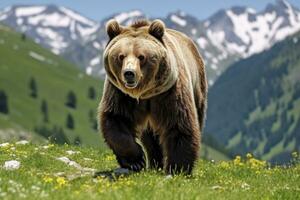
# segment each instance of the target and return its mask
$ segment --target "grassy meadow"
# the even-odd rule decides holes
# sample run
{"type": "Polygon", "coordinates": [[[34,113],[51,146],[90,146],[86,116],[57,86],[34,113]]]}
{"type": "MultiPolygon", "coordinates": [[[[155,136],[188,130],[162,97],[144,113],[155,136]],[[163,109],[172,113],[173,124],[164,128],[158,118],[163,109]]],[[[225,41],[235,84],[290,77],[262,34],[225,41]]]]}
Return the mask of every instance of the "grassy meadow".
{"type": "Polygon", "coordinates": [[[234,159],[229,161],[215,162],[199,160],[196,165],[192,176],[186,177],[182,175],[172,176],[167,176],[161,171],[154,171],[148,170],[127,176],[122,176],[113,180],[103,177],[93,178],[94,171],[100,171],[111,170],[118,167],[116,160],[111,152],[93,148],[69,146],[69,145],[58,146],[53,144],[43,145],[26,144],[22,143],[10,143],[2,144],[0,148],[0,199],[105,199],[294,199],[300,199],[300,167],[298,155],[294,153],[294,163],[289,166],[283,167],[270,167],[265,161],[261,161],[254,158],[249,154],[244,158],[238,156],[234,159]],[[19,166],[12,168],[5,166],[5,162],[14,160],[19,162],[19,166]]]}

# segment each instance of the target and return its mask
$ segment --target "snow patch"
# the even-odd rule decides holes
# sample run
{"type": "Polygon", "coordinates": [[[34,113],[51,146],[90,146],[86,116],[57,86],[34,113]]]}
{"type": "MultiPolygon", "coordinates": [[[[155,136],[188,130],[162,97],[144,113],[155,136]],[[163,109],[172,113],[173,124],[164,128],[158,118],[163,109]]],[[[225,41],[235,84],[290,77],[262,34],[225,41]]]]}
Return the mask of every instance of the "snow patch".
{"type": "Polygon", "coordinates": [[[269,22],[273,22],[275,20],[276,16],[276,12],[274,11],[271,13],[267,13],[264,15],[265,19],[269,22]]]}
{"type": "Polygon", "coordinates": [[[45,61],[45,57],[44,57],[41,55],[35,52],[31,51],[29,52],[29,56],[39,61],[44,62],[45,61]]]}
{"type": "Polygon", "coordinates": [[[206,39],[202,37],[201,37],[196,40],[196,41],[201,48],[204,49],[205,49],[208,43],[206,39]]]}
{"type": "Polygon", "coordinates": [[[92,73],[92,67],[90,66],[89,65],[86,69],[86,74],[91,75],[92,73]]]}
{"type": "Polygon", "coordinates": [[[24,24],[23,23],[23,18],[18,18],[17,20],[17,24],[20,25],[24,24]]]}
{"type": "Polygon", "coordinates": [[[96,57],[90,61],[90,65],[93,66],[94,66],[100,63],[100,58],[98,57],[96,57]]]}
{"type": "Polygon", "coordinates": [[[16,9],[15,12],[16,17],[20,17],[34,15],[38,14],[44,11],[47,8],[44,6],[33,6],[31,7],[21,7],[16,9]]]}
{"type": "Polygon", "coordinates": [[[90,35],[95,32],[96,32],[96,31],[98,28],[98,26],[90,27],[92,28],[83,27],[79,24],[77,24],[77,29],[81,35],[81,36],[85,37],[84,36],[90,35]]]}
{"type": "Polygon", "coordinates": [[[256,10],[252,8],[247,8],[246,11],[247,12],[252,14],[256,14],[256,10]]]}
{"type": "Polygon", "coordinates": [[[228,49],[228,50],[231,54],[240,53],[238,54],[244,55],[244,54],[246,47],[244,46],[240,46],[235,43],[227,43],[226,45],[228,49]]]}
{"type": "Polygon", "coordinates": [[[216,69],[218,68],[216,64],[211,64],[211,68],[214,70],[218,70],[216,69]]]}
{"type": "Polygon", "coordinates": [[[297,25],[296,16],[291,6],[288,2],[284,1],[283,1],[285,4],[287,8],[287,11],[286,11],[289,16],[289,21],[292,27],[293,27],[297,25]]]}
{"type": "Polygon", "coordinates": [[[248,33],[247,35],[247,30],[249,26],[248,15],[248,13],[241,14],[239,15],[235,15],[231,10],[227,10],[226,13],[227,15],[231,20],[234,25],[234,31],[237,36],[246,44],[249,44],[250,40],[248,33]]]}
{"type": "Polygon", "coordinates": [[[125,12],[121,13],[118,15],[114,17],[118,22],[118,23],[122,23],[129,18],[132,18],[141,16],[142,14],[140,11],[136,10],[137,11],[134,11],[126,13],[125,12]]]}
{"type": "Polygon", "coordinates": [[[204,27],[206,27],[206,28],[210,25],[210,21],[205,21],[204,23],[204,27]]]}
{"type": "Polygon", "coordinates": [[[193,28],[191,31],[191,32],[194,36],[197,32],[197,29],[193,28]]]}
{"type": "Polygon", "coordinates": [[[33,25],[37,25],[40,24],[44,26],[62,27],[68,27],[71,21],[72,20],[68,17],[57,13],[54,13],[50,14],[44,14],[31,17],[30,17],[27,19],[29,24],[33,25]]]}
{"type": "Polygon", "coordinates": [[[94,42],[93,43],[94,48],[99,49],[101,49],[101,45],[97,42],[96,41],[94,42]]]}
{"type": "Polygon", "coordinates": [[[179,17],[176,15],[171,15],[171,20],[175,23],[176,23],[181,26],[183,27],[186,26],[187,22],[183,19],[179,17]]]}
{"type": "Polygon", "coordinates": [[[212,30],[208,29],[207,33],[208,37],[212,44],[218,48],[218,49],[222,51],[225,48],[222,45],[223,41],[224,43],[225,37],[225,32],[223,31],[219,31],[213,32],[212,30]]]}
{"type": "Polygon", "coordinates": [[[293,42],[294,44],[298,43],[298,38],[296,37],[293,38],[293,42]]]}
{"type": "Polygon", "coordinates": [[[4,14],[0,15],[0,21],[4,20],[8,17],[7,14],[4,14]]]}
{"type": "Polygon", "coordinates": [[[48,39],[48,45],[50,45],[55,52],[55,54],[59,54],[62,50],[68,46],[68,43],[66,42],[64,42],[64,38],[59,33],[54,31],[50,28],[43,28],[39,27],[38,29],[37,27],[37,33],[44,38],[48,39]]]}
{"type": "Polygon", "coordinates": [[[37,33],[38,33],[42,36],[48,38],[52,40],[57,40],[61,41],[62,39],[62,37],[56,32],[49,28],[44,28],[38,27],[37,29],[37,33]]]}
{"type": "Polygon", "coordinates": [[[95,26],[96,23],[78,14],[71,10],[64,7],[60,7],[59,9],[67,15],[73,19],[80,22],[90,26],[95,26]]]}

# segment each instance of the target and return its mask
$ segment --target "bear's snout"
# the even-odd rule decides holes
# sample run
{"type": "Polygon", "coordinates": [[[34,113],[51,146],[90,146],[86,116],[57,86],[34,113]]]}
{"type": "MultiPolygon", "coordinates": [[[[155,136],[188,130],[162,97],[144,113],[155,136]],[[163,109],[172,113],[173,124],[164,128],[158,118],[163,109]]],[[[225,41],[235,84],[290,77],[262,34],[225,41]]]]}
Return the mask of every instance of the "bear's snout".
{"type": "Polygon", "coordinates": [[[124,79],[127,83],[131,84],[136,82],[136,72],[134,70],[128,69],[123,72],[124,79]]]}
{"type": "Polygon", "coordinates": [[[124,60],[124,64],[122,68],[122,78],[124,82],[126,87],[130,89],[137,87],[140,77],[140,69],[138,60],[133,56],[127,56],[124,60]]]}

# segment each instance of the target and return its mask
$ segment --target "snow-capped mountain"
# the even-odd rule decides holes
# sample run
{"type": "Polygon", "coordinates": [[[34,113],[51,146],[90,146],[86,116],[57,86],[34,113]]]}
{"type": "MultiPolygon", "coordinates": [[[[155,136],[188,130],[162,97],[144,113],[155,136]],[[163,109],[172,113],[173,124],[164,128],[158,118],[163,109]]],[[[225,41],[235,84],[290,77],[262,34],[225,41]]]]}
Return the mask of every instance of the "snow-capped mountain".
{"type": "Polygon", "coordinates": [[[254,54],[259,53],[269,48],[275,43],[300,30],[300,11],[287,2],[288,1],[280,0],[272,4],[268,4],[264,10],[260,12],[258,12],[253,9],[245,7],[233,7],[229,9],[224,9],[219,11],[205,20],[201,21],[197,24],[194,19],[185,14],[179,13],[170,14],[167,20],[171,27],[184,32],[192,38],[193,38],[200,50],[207,64],[208,76],[210,84],[212,84],[216,77],[226,69],[230,64],[238,59],[248,57],[254,54]]]}
{"type": "MultiPolygon", "coordinates": [[[[206,63],[209,82],[211,85],[215,80],[227,67],[238,59],[247,57],[265,50],[269,48],[275,43],[300,30],[300,11],[285,0],[277,0],[275,3],[267,5],[263,11],[258,12],[253,9],[245,7],[234,7],[227,9],[220,10],[210,17],[204,20],[200,20],[182,11],[173,12],[161,19],[166,23],[167,27],[182,31],[194,40],[203,56],[206,63]]],[[[123,25],[127,25],[137,19],[148,18],[145,14],[138,10],[127,12],[118,13],[108,17],[99,22],[92,21],[67,8],[50,5],[51,6],[14,6],[3,10],[0,14],[0,21],[12,27],[21,32],[23,32],[54,52],[63,56],[69,60],[77,64],[90,75],[105,76],[103,68],[101,55],[106,44],[107,38],[105,31],[105,22],[111,18],[114,18],[123,25]]]]}
{"type": "Polygon", "coordinates": [[[64,7],[60,7],[53,5],[48,5],[46,6],[15,6],[9,7],[3,10],[0,14],[0,21],[2,21],[6,24],[12,27],[18,31],[26,34],[32,38],[38,43],[40,43],[46,47],[51,49],[55,54],[60,54],[64,52],[66,48],[68,48],[71,43],[83,40],[88,37],[98,29],[99,24],[91,20],[86,18],[79,14],[71,10],[64,7]]]}

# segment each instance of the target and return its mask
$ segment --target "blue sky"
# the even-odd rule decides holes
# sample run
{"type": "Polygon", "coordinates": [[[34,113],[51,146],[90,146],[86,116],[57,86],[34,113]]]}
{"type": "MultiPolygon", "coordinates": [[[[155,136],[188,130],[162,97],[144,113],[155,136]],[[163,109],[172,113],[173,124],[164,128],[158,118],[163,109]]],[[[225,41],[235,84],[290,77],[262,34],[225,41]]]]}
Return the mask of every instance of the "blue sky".
{"type": "MultiPolygon", "coordinates": [[[[259,11],[263,9],[270,2],[274,3],[276,1],[274,0],[208,0],[204,1],[202,0],[0,0],[0,9],[14,4],[55,4],[65,6],[77,11],[85,16],[98,21],[105,17],[107,17],[112,14],[122,11],[128,11],[134,9],[138,9],[144,11],[148,16],[155,17],[162,17],[166,16],[169,12],[178,10],[182,10],[199,18],[200,19],[205,19],[218,10],[222,8],[227,8],[238,5],[243,6],[248,6],[254,8],[259,11]]],[[[287,0],[292,4],[299,8],[300,8],[300,0],[287,0]]]]}

